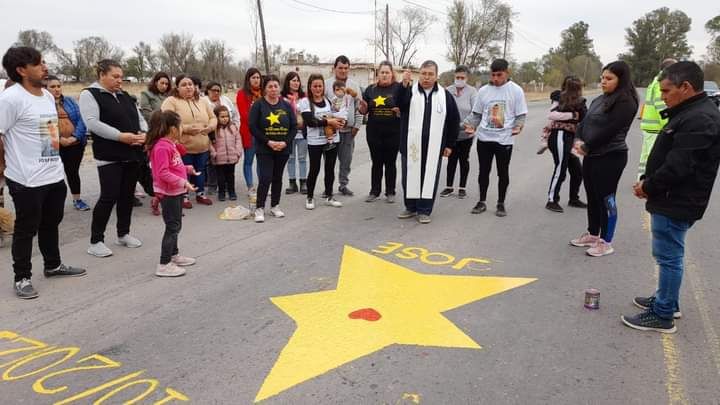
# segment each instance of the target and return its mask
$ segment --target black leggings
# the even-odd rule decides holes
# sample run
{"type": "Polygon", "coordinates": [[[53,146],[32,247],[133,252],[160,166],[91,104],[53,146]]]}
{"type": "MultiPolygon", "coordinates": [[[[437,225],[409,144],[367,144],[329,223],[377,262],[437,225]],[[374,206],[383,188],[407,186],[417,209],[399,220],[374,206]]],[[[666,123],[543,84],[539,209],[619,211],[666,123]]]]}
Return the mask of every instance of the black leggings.
{"type": "Polygon", "coordinates": [[[480,201],[486,201],[487,193],[489,185],[489,177],[493,158],[495,158],[498,178],[498,203],[504,203],[509,183],[509,166],[512,154],[513,145],[502,145],[496,142],[485,142],[477,140],[477,150],[479,162],[479,173],[478,180],[480,191],[480,201]]]}
{"type": "Polygon", "coordinates": [[[162,239],[161,248],[160,264],[164,265],[170,263],[172,256],[178,255],[178,237],[182,227],[182,203],[184,198],[184,194],[175,196],[164,196],[160,201],[162,208],[162,214],[165,225],[165,231],[162,239]]]}
{"type": "Polygon", "coordinates": [[[218,193],[223,194],[227,193],[232,194],[236,194],[235,185],[235,176],[236,164],[223,164],[221,165],[207,166],[214,168],[213,172],[216,174],[216,178],[218,190],[218,193]]]}
{"type": "Polygon", "coordinates": [[[568,170],[570,174],[570,181],[569,200],[579,200],[579,190],[582,183],[582,165],[578,157],[571,153],[575,134],[561,130],[553,130],[548,138],[548,148],[552,154],[554,162],[554,168],[548,192],[548,201],[560,202],[560,191],[568,170]]]}
{"type": "Polygon", "coordinates": [[[79,195],[81,192],[81,180],[79,174],[79,170],[85,150],[85,145],[81,144],[77,144],[71,146],[61,147],[59,153],[63,164],[68,186],[70,189],[72,195],[79,195]]]}
{"type": "Polygon", "coordinates": [[[371,173],[371,189],[370,194],[377,196],[381,195],[381,189],[383,174],[385,174],[385,187],[386,195],[396,195],[397,168],[396,163],[399,150],[400,137],[398,131],[379,128],[368,128],[367,141],[372,162],[371,173]]]}
{"type": "Polygon", "coordinates": [[[458,141],[453,149],[451,154],[448,159],[447,170],[447,187],[451,188],[453,187],[455,174],[458,162],[460,166],[460,180],[459,187],[465,189],[470,167],[469,158],[470,150],[473,142],[473,138],[469,138],[469,139],[458,141]]]}
{"type": "Polygon", "coordinates": [[[324,150],[325,145],[308,145],[308,152],[310,160],[309,174],[307,180],[307,186],[308,190],[307,197],[312,198],[314,194],[315,187],[318,175],[319,175],[322,158],[324,156],[325,160],[324,167],[324,180],[325,190],[323,196],[328,197],[332,196],[333,185],[335,176],[334,171],[338,153],[338,149],[337,147],[330,150],[324,150]]]}
{"type": "Polygon", "coordinates": [[[588,201],[587,213],[588,217],[588,232],[593,235],[598,235],[607,242],[611,242],[614,236],[618,215],[615,194],[623,171],[627,163],[627,151],[615,151],[602,156],[592,157],[585,157],[583,164],[583,178],[588,201]]]}
{"type": "Polygon", "coordinates": [[[256,199],[257,208],[264,208],[268,192],[271,186],[271,207],[277,206],[280,202],[282,190],[282,180],[286,164],[289,158],[289,154],[279,153],[258,153],[256,156],[257,162],[258,178],[257,201],[256,199]]]}

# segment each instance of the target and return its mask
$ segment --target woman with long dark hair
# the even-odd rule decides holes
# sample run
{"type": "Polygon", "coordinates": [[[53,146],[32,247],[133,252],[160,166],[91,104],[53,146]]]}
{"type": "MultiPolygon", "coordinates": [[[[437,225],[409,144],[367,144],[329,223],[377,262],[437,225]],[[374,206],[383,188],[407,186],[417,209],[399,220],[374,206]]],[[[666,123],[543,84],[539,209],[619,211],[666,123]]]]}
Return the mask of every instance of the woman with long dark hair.
{"type": "Polygon", "coordinates": [[[290,156],[287,165],[289,180],[289,187],[285,190],[286,194],[292,194],[299,191],[302,194],[307,194],[307,140],[303,137],[302,120],[298,113],[297,107],[299,100],[305,97],[301,82],[300,75],[296,72],[289,72],[285,77],[281,94],[284,100],[290,104],[297,119],[297,134],[293,140],[289,150],[290,156]],[[296,179],[299,179],[299,187],[296,179]],[[296,173],[296,162],[298,171],[296,173]]]}
{"type": "Polygon", "coordinates": [[[91,209],[81,198],[81,180],[79,174],[79,170],[84,154],[87,139],[86,135],[87,131],[77,104],[71,97],[64,97],[62,90],[62,82],[57,76],[47,76],[47,88],[54,97],[58,114],[58,120],[60,136],[60,154],[63,164],[67,182],[72,194],[73,206],[76,210],[87,211],[91,209]]]}
{"type": "Polygon", "coordinates": [[[148,84],[147,89],[141,92],[140,100],[139,103],[141,112],[146,122],[149,122],[151,116],[154,111],[159,111],[164,100],[169,96],[172,89],[171,80],[168,74],[162,71],[156,73],[148,84]]]}
{"type": "Polygon", "coordinates": [[[118,239],[116,244],[130,248],[137,248],[143,245],[140,240],[130,235],[130,228],[133,205],[133,195],[144,153],[143,148],[146,138],[147,124],[139,112],[134,98],[122,90],[123,72],[120,63],[112,60],[101,60],[96,67],[98,80],[80,93],[80,108],[82,116],[93,139],[92,147],[97,166],[100,185],[100,196],[94,208],[91,229],[91,239],[88,254],[98,257],[106,257],[112,255],[112,251],[104,244],[104,233],[113,209],[116,205],[118,239]]]}
{"type": "Polygon", "coordinates": [[[262,76],[260,70],[253,67],[248,69],[245,75],[243,86],[238,92],[236,98],[236,103],[238,111],[240,115],[240,132],[242,137],[244,150],[243,173],[249,193],[254,192],[254,177],[252,167],[255,151],[253,144],[253,139],[250,131],[249,120],[249,115],[250,109],[253,103],[262,97],[262,76]]]}
{"type": "Polygon", "coordinates": [[[564,212],[559,203],[560,199],[560,190],[569,170],[570,176],[569,206],[581,208],[586,208],[586,204],[579,199],[579,191],[582,181],[582,165],[578,157],[571,153],[578,124],[584,117],[587,112],[586,100],[582,96],[582,81],[574,76],[567,76],[563,82],[562,91],[555,93],[558,102],[554,102],[548,117],[550,121],[547,144],[552,154],[554,164],[554,168],[549,188],[546,209],[556,212],[564,212]]]}
{"type": "Polygon", "coordinates": [[[381,193],[383,174],[385,178],[385,193],[387,203],[395,202],[397,172],[396,163],[400,144],[401,122],[399,111],[399,93],[403,86],[396,81],[392,64],[387,61],[382,61],[377,68],[377,82],[366,89],[362,96],[363,101],[359,105],[359,112],[368,114],[367,129],[367,141],[369,148],[372,162],[371,173],[371,189],[365,201],[372,202],[378,199],[381,193]]]}
{"type": "Polygon", "coordinates": [[[296,117],[293,109],[281,96],[279,79],[274,75],[270,75],[265,78],[263,86],[264,97],[254,103],[250,112],[249,122],[257,150],[258,170],[257,206],[254,215],[255,222],[264,222],[264,209],[268,192],[272,185],[270,214],[278,219],[285,216],[279,206],[281,196],[282,180],[286,162],[289,156],[289,146],[297,133],[297,126],[296,117]]]}
{"type": "Polygon", "coordinates": [[[342,207],[342,203],[333,198],[333,185],[335,178],[335,168],[338,152],[337,147],[330,148],[326,146],[339,144],[340,140],[338,130],[344,126],[345,120],[333,116],[332,105],[325,95],[325,84],[323,76],[318,74],[311,74],[308,80],[308,96],[301,100],[298,106],[306,129],[305,133],[308,144],[308,151],[310,159],[310,165],[307,185],[308,189],[305,207],[310,210],[315,209],[314,190],[324,156],[324,183],[325,187],[323,198],[326,205],[334,207],[342,207]]]}
{"type": "MultiPolygon", "coordinates": [[[[205,194],[205,182],[209,157],[210,143],[208,135],[216,130],[217,120],[211,106],[208,102],[199,99],[199,95],[191,77],[181,74],[175,78],[176,86],[171,96],[164,101],[161,107],[162,111],[173,111],[179,114],[182,119],[182,133],[180,141],[188,151],[183,158],[185,164],[193,166],[199,175],[191,176],[190,180],[197,189],[196,196],[196,202],[205,205],[212,205],[212,201],[205,194]]],[[[186,198],[183,204],[184,208],[193,208],[190,200],[186,198]]]]}
{"type": "Polygon", "coordinates": [[[588,225],[587,232],[570,242],[574,246],[590,248],[585,252],[590,256],[599,257],[614,253],[612,242],[617,224],[616,190],[628,158],[628,147],[625,140],[638,108],[638,96],[632,80],[629,66],[623,61],[617,61],[609,64],[603,68],[601,79],[602,95],[593,100],[585,118],[578,127],[573,152],[584,157],[583,166],[583,179],[588,200],[588,225]]]}

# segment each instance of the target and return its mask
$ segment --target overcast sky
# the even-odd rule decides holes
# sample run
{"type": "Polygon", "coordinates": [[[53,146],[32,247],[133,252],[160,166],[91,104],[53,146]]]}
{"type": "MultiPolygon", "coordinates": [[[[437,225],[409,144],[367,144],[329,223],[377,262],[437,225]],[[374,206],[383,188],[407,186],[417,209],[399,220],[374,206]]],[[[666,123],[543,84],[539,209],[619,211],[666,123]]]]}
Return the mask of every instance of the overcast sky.
{"type": "MultiPolygon", "coordinates": [[[[188,32],[198,40],[207,38],[224,39],[234,50],[235,59],[247,58],[252,47],[248,0],[203,0],[199,1],[143,0],[126,0],[115,2],[91,0],[68,0],[64,1],[32,0],[14,1],[0,0],[0,49],[5,49],[13,43],[19,30],[33,28],[50,32],[59,46],[71,50],[73,41],[86,36],[99,35],[128,51],[139,41],[148,41],[155,45],[162,34],[169,32],[188,32]]],[[[692,28],[687,38],[694,51],[693,57],[700,59],[710,39],[703,27],[707,20],[720,13],[720,6],[711,7],[712,1],[678,0],[658,2],[617,0],[571,2],[561,1],[514,0],[510,3],[518,15],[515,21],[515,40],[511,47],[511,57],[520,62],[536,59],[559,43],[560,32],[580,19],[590,24],[590,35],[603,62],[609,62],[626,49],[624,29],[643,14],[663,6],[684,11],[692,20],[692,28]]],[[[329,61],[342,52],[355,61],[373,61],[373,51],[367,42],[373,35],[374,23],[372,13],[375,0],[263,0],[268,42],[280,44],[284,48],[304,49],[320,56],[321,61],[329,61]],[[318,10],[311,5],[353,13],[349,14],[318,10]]],[[[435,11],[437,22],[421,44],[416,64],[425,59],[435,59],[443,70],[451,68],[444,56],[446,48],[445,13],[452,0],[411,0],[435,11]]],[[[388,3],[391,9],[398,9],[411,4],[404,0],[377,0],[379,9],[388,3]]]]}

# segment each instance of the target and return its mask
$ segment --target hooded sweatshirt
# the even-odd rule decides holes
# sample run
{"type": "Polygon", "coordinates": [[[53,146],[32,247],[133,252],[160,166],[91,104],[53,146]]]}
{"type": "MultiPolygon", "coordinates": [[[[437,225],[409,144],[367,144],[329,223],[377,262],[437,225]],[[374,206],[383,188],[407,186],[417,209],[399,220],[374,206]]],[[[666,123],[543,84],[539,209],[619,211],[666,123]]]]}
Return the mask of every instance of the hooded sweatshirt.
{"type": "MultiPolygon", "coordinates": [[[[190,125],[197,124],[204,126],[210,126],[214,131],[217,125],[217,119],[209,103],[203,100],[196,100],[194,99],[188,100],[172,96],[166,99],[162,104],[161,111],[175,111],[181,118],[183,128],[189,127],[190,125]]],[[[192,135],[183,133],[179,141],[186,147],[188,153],[193,154],[208,152],[210,143],[207,134],[198,134],[192,135]]]]}
{"type": "Polygon", "coordinates": [[[184,165],[179,148],[183,147],[177,144],[168,138],[160,138],[150,152],[150,160],[152,169],[153,189],[156,194],[171,196],[177,196],[185,193],[185,184],[187,180],[187,173],[193,170],[192,165],[184,165]]]}

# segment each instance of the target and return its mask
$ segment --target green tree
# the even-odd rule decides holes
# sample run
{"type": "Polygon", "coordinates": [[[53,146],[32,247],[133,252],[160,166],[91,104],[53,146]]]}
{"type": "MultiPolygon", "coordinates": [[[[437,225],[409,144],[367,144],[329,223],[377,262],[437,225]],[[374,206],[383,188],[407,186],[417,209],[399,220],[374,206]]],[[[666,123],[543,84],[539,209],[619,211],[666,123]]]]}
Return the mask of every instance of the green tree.
{"type": "Polygon", "coordinates": [[[524,84],[534,82],[538,82],[542,81],[542,72],[541,74],[542,66],[541,61],[530,61],[522,63],[517,71],[513,75],[515,80],[519,82],[524,84]]]}
{"type": "Polygon", "coordinates": [[[512,19],[513,14],[510,6],[498,0],[481,0],[477,5],[469,4],[462,0],[454,0],[453,4],[448,9],[446,27],[448,39],[448,49],[446,58],[455,65],[466,65],[470,70],[475,70],[487,64],[489,60],[501,55],[503,43],[507,31],[509,41],[511,37],[512,19]]]}
{"type": "Polygon", "coordinates": [[[589,29],[589,25],[583,21],[579,21],[561,32],[561,42],[557,51],[561,53],[567,61],[569,61],[579,56],[587,55],[592,56],[596,55],[594,49],[593,40],[589,38],[588,33],[589,29]]]}
{"type": "Polygon", "coordinates": [[[705,27],[706,30],[712,37],[711,41],[707,49],[708,53],[708,57],[709,61],[713,63],[720,64],[720,15],[719,15],[706,22],[705,27]]]}
{"type": "Polygon", "coordinates": [[[580,20],[561,32],[561,41],[559,46],[550,50],[542,59],[544,82],[553,87],[559,87],[565,76],[574,75],[578,77],[586,84],[597,82],[602,64],[594,49],[593,41],[589,36],[589,25],[580,20]]]}
{"type": "Polygon", "coordinates": [[[626,40],[630,50],[626,53],[618,56],[627,62],[632,69],[635,83],[640,86],[646,86],[658,72],[659,66],[663,59],[671,57],[679,59],[688,58],[692,52],[687,40],[687,34],[691,27],[691,19],[683,12],[678,10],[672,11],[666,7],[655,10],[634,21],[631,27],[626,29],[626,40]]]}

